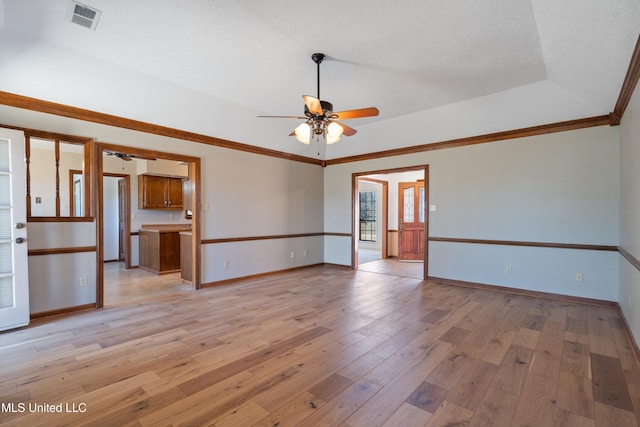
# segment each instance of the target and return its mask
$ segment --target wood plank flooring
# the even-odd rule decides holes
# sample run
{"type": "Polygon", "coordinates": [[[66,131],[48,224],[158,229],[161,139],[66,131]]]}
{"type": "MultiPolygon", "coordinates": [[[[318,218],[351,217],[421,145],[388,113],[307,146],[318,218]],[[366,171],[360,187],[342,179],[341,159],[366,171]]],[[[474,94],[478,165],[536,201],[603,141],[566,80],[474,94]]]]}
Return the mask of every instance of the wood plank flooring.
{"type": "Polygon", "coordinates": [[[616,309],[477,289],[384,274],[329,267],[315,267],[214,288],[185,292],[61,317],[37,320],[29,327],[0,334],[0,424],[12,426],[106,425],[123,426],[382,426],[637,426],[640,413],[640,371],[616,309]]]}
{"type": "Polygon", "coordinates": [[[174,273],[159,275],[153,273],[139,268],[125,269],[123,262],[109,262],[104,264],[104,305],[109,306],[132,302],[156,297],[171,295],[182,292],[189,292],[192,288],[191,284],[183,282],[179,273],[174,273]]]}
{"type": "Polygon", "coordinates": [[[424,270],[424,262],[411,261],[403,262],[397,260],[397,258],[389,258],[387,259],[379,259],[359,264],[357,269],[360,271],[366,271],[376,273],[393,275],[397,276],[421,279],[423,278],[424,270]]]}

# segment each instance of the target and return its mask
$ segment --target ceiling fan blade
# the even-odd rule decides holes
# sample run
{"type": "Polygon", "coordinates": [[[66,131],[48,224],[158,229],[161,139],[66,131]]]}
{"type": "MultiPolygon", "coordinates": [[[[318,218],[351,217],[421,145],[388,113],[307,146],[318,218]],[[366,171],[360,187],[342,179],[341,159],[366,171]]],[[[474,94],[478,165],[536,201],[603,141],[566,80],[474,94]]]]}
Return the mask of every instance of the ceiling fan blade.
{"type": "Polygon", "coordinates": [[[333,115],[336,115],[338,119],[344,120],[345,119],[361,118],[366,117],[376,116],[379,114],[379,110],[375,107],[369,107],[367,108],[357,109],[353,110],[349,110],[338,112],[333,113],[333,115]]]}
{"type": "Polygon", "coordinates": [[[319,115],[323,115],[324,113],[319,99],[311,96],[305,95],[303,95],[303,99],[309,111],[313,114],[319,115]]]}
{"type": "Polygon", "coordinates": [[[124,161],[130,161],[132,160],[128,155],[118,152],[103,151],[105,155],[115,157],[124,161]]]}
{"type": "Polygon", "coordinates": [[[307,119],[307,117],[305,116],[272,116],[264,115],[260,115],[256,117],[263,118],[283,118],[302,119],[307,119]]]}
{"type": "Polygon", "coordinates": [[[351,136],[358,132],[357,131],[357,130],[350,127],[342,123],[340,123],[336,121],[333,121],[342,127],[343,129],[343,135],[347,136],[351,136]]]}

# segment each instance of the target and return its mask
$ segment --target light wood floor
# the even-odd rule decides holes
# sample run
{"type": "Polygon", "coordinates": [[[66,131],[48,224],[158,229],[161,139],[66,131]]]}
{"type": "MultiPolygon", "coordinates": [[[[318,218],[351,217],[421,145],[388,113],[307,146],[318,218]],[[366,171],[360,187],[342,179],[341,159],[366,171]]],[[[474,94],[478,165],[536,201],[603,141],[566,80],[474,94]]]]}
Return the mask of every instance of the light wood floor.
{"type": "Polygon", "coordinates": [[[159,275],[149,272],[139,268],[125,269],[123,262],[110,262],[104,264],[104,306],[111,306],[126,303],[130,303],[146,299],[170,295],[178,293],[191,291],[192,287],[190,284],[183,283],[179,273],[175,273],[159,275]]]}
{"type": "Polygon", "coordinates": [[[386,259],[380,259],[363,263],[358,265],[358,270],[404,277],[420,279],[424,277],[424,262],[402,262],[397,260],[397,258],[388,258],[386,259]]]}
{"type": "Polygon", "coordinates": [[[16,426],[106,425],[339,426],[636,426],[640,407],[640,372],[616,309],[468,288],[389,275],[330,267],[316,267],[225,286],[194,291],[51,319],[39,320],[27,328],[0,334],[0,401],[3,405],[0,422],[16,426]],[[28,404],[68,404],[85,412],[52,413],[30,412],[28,404]],[[24,413],[9,413],[10,403],[26,405],[24,413]]]}

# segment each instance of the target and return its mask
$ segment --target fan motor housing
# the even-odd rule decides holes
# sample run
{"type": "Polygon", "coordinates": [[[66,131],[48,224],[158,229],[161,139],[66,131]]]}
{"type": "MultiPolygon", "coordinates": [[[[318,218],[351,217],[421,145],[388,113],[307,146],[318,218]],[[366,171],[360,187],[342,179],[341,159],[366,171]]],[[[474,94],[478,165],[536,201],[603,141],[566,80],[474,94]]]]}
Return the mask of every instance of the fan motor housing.
{"type": "MultiPolygon", "coordinates": [[[[320,104],[325,116],[326,117],[330,116],[333,111],[333,104],[327,101],[320,100],[320,104]]],[[[304,112],[305,116],[310,117],[314,116],[314,114],[310,112],[306,104],[305,104],[304,108],[304,112]]]]}

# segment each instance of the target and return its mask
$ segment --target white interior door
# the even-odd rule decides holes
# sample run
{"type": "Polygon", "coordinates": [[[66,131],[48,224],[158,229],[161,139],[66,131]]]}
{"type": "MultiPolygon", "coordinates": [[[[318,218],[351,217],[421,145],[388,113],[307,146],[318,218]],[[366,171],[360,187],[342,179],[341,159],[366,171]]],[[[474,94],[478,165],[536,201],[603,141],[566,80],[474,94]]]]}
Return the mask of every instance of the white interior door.
{"type": "Polygon", "coordinates": [[[28,258],[27,247],[25,161],[25,147],[24,134],[19,131],[0,128],[0,331],[27,325],[29,320],[28,258]]]}

